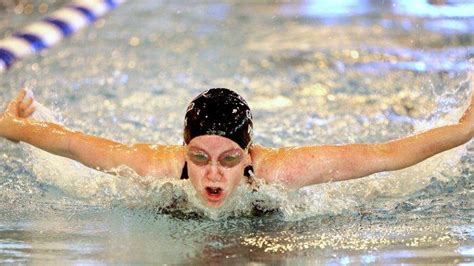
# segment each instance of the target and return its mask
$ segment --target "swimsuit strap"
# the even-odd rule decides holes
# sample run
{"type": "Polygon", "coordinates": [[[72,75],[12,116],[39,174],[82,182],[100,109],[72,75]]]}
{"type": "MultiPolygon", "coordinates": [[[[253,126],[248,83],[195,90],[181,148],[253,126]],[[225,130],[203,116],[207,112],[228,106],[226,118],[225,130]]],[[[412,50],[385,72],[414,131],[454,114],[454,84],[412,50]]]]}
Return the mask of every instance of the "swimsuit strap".
{"type": "Polygon", "coordinates": [[[183,180],[189,179],[187,168],[187,162],[185,162],[184,165],[181,175],[180,179],[183,180]]]}
{"type": "MultiPolygon", "coordinates": [[[[187,162],[184,163],[186,164],[184,164],[180,179],[183,180],[189,179],[187,168],[187,162]]],[[[251,179],[251,171],[253,174],[253,167],[254,166],[250,165],[246,167],[245,166],[244,172],[244,176],[245,176],[250,179],[251,179]]]]}

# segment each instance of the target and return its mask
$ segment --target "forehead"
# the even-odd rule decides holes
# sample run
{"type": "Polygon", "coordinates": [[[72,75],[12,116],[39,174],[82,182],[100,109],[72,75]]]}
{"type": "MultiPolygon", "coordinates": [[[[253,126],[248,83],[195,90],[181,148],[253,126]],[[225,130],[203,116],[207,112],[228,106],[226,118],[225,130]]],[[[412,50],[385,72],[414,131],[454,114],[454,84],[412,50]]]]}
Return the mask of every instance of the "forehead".
{"type": "Polygon", "coordinates": [[[226,151],[233,149],[241,149],[239,145],[235,142],[227,138],[221,136],[213,135],[205,135],[194,138],[190,141],[189,146],[201,149],[209,153],[209,154],[214,153],[218,153],[226,151]]]}

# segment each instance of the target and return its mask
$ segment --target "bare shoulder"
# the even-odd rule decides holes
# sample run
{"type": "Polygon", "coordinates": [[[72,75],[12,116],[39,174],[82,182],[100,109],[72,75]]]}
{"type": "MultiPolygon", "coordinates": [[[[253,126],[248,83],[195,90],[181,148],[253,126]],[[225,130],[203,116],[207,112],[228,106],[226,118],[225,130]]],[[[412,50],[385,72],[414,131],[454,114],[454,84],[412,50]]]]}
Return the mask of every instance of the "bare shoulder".
{"type": "Polygon", "coordinates": [[[286,153],[286,149],[280,148],[274,148],[266,147],[259,145],[252,145],[251,152],[252,162],[254,170],[256,176],[264,179],[268,183],[281,182],[285,183],[285,170],[283,166],[285,162],[283,153],[286,153]]]}
{"type": "Polygon", "coordinates": [[[345,146],[308,146],[273,148],[269,148],[261,146],[254,146],[251,152],[256,176],[264,179],[268,183],[279,183],[290,189],[297,189],[303,186],[318,183],[326,182],[332,179],[332,172],[334,165],[338,162],[347,161],[342,158],[342,154],[350,154],[345,146]]]}
{"type": "Polygon", "coordinates": [[[143,171],[145,175],[150,175],[160,177],[179,177],[181,173],[184,162],[185,148],[181,145],[161,145],[139,144],[132,146],[140,152],[144,157],[144,165],[146,169],[143,171]]]}

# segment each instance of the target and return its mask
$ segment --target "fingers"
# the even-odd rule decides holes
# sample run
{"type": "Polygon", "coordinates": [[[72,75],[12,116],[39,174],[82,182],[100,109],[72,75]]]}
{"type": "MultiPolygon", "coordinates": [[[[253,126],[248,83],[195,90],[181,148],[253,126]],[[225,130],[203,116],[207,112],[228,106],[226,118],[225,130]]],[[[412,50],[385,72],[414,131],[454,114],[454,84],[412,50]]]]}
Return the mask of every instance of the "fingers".
{"type": "Polygon", "coordinates": [[[26,118],[32,115],[35,110],[34,106],[33,104],[34,100],[32,96],[32,92],[28,90],[27,90],[23,96],[20,103],[18,105],[18,115],[22,118],[26,118]]]}
{"type": "Polygon", "coordinates": [[[474,105],[474,73],[471,73],[470,87],[471,93],[471,106],[474,105]]]}
{"type": "Polygon", "coordinates": [[[470,93],[471,97],[469,106],[467,108],[462,116],[459,121],[460,123],[469,124],[472,126],[474,121],[474,74],[471,74],[470,87],[471,92],[470,93]]]}
{"type": "Polygon", "coordinates": [[[25,110],[21,112],[20,112],[19,116],[23,118],[27,118],[31,116],[35,111],[36,110],[34,106],[31,106],[25,110]]]}
{"type": "Polygon", "coordinates": [[[17,96],[12,100],[9,103],[7,107],[7,112],[15,114],[17,114],[17,109],[20,102],[23,101],[24,98],[26,94],[26,90],[25,89],[21,89],[17,96]]]}
{"type": "Polygon", "coordinates": [[[6,112],[12,115],[22,118],[26,118],[30,116],[35,110],[33,106],[34,100],[32,96],[32,92],[29,90],[25,89],[21,89],[17,96],[8,104],[6,112]]]}
{"type": "Polygon", "coordinates": [[[33,98],[29,97],[25,97],[19,104],[18,107],[20,111],[23,111],[29,108],[33,103],[33,98]]]}
{"type": "Polygon", "coordinates": [[[13,101],[17,105],[22,102],[27,94],[27,90],[24,88],[20,90],[20,91],[13,101]]]}

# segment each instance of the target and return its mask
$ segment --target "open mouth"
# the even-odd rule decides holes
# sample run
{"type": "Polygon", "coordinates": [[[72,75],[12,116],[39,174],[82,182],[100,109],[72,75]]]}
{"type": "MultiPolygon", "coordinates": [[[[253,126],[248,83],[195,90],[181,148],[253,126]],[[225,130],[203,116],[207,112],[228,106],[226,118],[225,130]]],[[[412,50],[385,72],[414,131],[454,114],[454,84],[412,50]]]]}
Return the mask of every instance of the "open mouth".
{"type": "Polygon", "coordinates": [[[212,201],[216,201],[220,200],[223,196],[223,189],[219,187],[206,187],[206,195],[208,199],[212,201]]]}

